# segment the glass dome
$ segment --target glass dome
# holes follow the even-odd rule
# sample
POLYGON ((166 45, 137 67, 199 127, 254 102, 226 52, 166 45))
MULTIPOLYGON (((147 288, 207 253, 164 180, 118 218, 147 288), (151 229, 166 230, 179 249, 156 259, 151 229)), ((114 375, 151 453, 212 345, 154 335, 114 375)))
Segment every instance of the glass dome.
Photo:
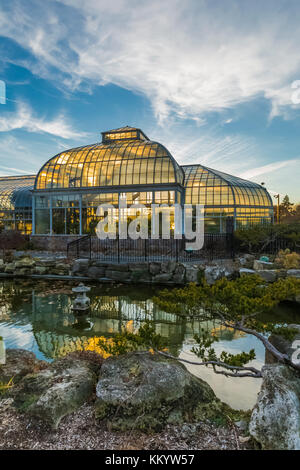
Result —
POLYGON ((270 196, 264 187, 256 183, 212 169, 199 164, 194 165, 185 165, 182 167, 185 173, 186 203, 193 204, 202 204, 206 206, 229 206, 233 205, 238 207, 243 206, 255 207, 259 206, 268 208, 272 208, 272 201, 270 196))
POLYGON ((41 169, 36 177, 35 189, 86 188, 138 185, 148 185, 168 183, 176 183, 183 184, 184 173, 170 153, 164 146, 156 142, 150 141, 140 129, 127 127, 102 133, 102 143, 71 149, 60 153, 49 160, 41 169))
POLYGON ((32 206, 32 197, 31 190, 33 189, 35 178, 35 176, 15 176, 11 177, 0 177, 0 210, 14 210, 19 208, 30 207, 32 206))

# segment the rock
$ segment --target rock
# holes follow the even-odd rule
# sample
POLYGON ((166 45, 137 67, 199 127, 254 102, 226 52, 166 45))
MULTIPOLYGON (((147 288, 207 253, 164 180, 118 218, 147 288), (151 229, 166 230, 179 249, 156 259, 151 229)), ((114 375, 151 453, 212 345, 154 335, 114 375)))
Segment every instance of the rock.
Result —
POLYGON ((254 260, 253 267, 254 270, 261 270, 274 269, 274 263, 260 260, 254 260))
POLYGON ((198 283, 198 268, 193 266, 186 266, 185 271, 185 279, 187 283, 192 283, 190 282, 197 283, 198 283))
POLYGON ((257 402, 253 410, 249 426, 249 431, 252 437, 261 444, 262 448, 268 450, 300 450, 300 377, 291 369, 287 366, 280 364, 265 365, 262 370, 263 380, 261 390, 258 396, 257 402))
POLYGON ((129 263, 129 265, 128 266, 130 271, 148 271, 148 263, 146 262, 141 262, 137 263, 129 263))
POLYGON ((10 274, 14 273, 15 269, 15 263, 7 263, 5 266, 4 272, 8 274, 10 274))
POLYGON ((21 380, 14 394, 15 399, 14 404, 18 410, 40 419, 49 424, 52 428, 57 429, 60 421, 63 417, 73 412, 85 403, 91 396, 95 389, 96 379, 96 375, 89 364, 85 361, 66 357, 53 362, 48 368, 38 373, 28 375, 21 380))
POLYGON ((258 274, 252 269, 244 268, 240 268, 239 270, 240 276, 244 276, 258 274))
POLYGON ((55 266, 56 269, 61 271, 65 271, 68 272, 70 268, 70 265, 66 263, 57 263, 55 266))
POLYGON ((47 267, 41 266, 36 266, 34 270, 34 273, 37 274, 42 275, 46 274, 48 270, 47 267))
POLYGON ((300 269, 291 269, 287 270, 287 277, 294 277, 300 279, 300 269))
POLYGON ((34 259, 30 258, 21 258, 21 259, 15 262, 15 267, 16 269, 23 268, 31 268, 35 267, 36 263, 34 259))
POLYGON ((15 384, 19 382, 25 375, 30 374, 47 364, 43 361, 38 361, 35 356, 32 352, 22 349, 6 349, 6 365, 0 365, 0 381, 6 383, 12 378, 15 384))
POLYGON ((55 267, 55 260, 48 259, 44 259, 40 258, 39 259, 35 259, 36 263, 36 266, 47 267, 55 267))
POLYGON ((118 271, 114 271, 110 269, 107 269, 105 272, 105 277, 109 278, 110 279, 122 282, 129 282, 131 279, 131 272, 125 271, 127 272, 118 271))
POLYGON ((152 281, 155 283, 161 283, 168 282, 170 281, 172 277, 172 273, 162 273, 155 275, 152 279, 152 281))
POLYGON ((235 422, 235 426, 242 432, 246 432, 248 430, 248 426, 249 426, 248 422, 244 420, 240 420, 235 422))
MULTIPOLYGON (((292 340, 289 340, 280 335, 273 334, 268 338, 271 343, 280 353, 288 355, 290 359, 295 351, 295 348, 292 348, 294 341, 300 341, 300 325, 294 324, 288 324, 288 328, 294 329, 298 331, 295 335, 292 340)), ((278 363, 277 359, 266 349, 265 356, 265 363, 268 364, 278 363)))
POLYGON ((89 267, 87 272, 87 276, 94 279, 97 279, 105 276, 105 267, 102 267, 92 266, 90 267, 89 267))
POLYGON ((177 264, 175 271, 174 271, 172 279, 174 283, 183 284, 185 280, 185 268, 183 265, 177 264))
POLYGON ((152 282, 152 275, 147 271, 133 271, 132 270, 131 275, 132 282, 143 282, 148 283, 152 282))
POLYGON ((151 274, 155 275, 161 272, 161 263, 157 262, 153 262, 149 264, 149 270, 151 274))
POLYGON ((176 267, 176 261, 170 260, 169 261, 165 261, 161 262, 161 271, 164 273, 173 273, 176 267))
POLYGON ((244 254, 242 257, 238 258, 239 265, 245 268, 251 269, 253 268, 253 264, 256 256, 248 254, 244 254))
POLYGON ((128 264, 124 263, 125 264, 111 264, 109 268, 114 271, 128 272, 129 271, 129 267, 128 264))
POLYGON ((231 273, 227 271, 225 267, 213 266, 208 266, 207 268, 206 266, 204 273, 206 281, 209 285, 213 285, 216 281, 224 277, 228 277, 231 273))
POLYGON ((20 268, 15 270, 14 273, 20 275, 28 275, 32 273, 33 271, 32 269, 28 268, 23 267, 25 268, 20 268))
POLYGON ((148 432, 161 429, 168 423, 181 424, 186 420, 202 417, 208 409, 212 410, 220 403, 209 385, 202 380, 194 376, 178 361, 164 358, 158 355, 144 352, 134 352, 121 356, 108 358, 102 366, 96 392, 95 414, 97 419, 104 420, 111 430, 127 430, 138 429, 148 432))
POLYGON ((88 270, 89 264, 89 259, 77 259, 74 263, 72 269, 72 273, 76 275, 86 275, 88 270))
POLYGON ((257 274, 264 280, 267 282, 275 282, 277 279, 277 271, 275 270, 260 270, 257 274))

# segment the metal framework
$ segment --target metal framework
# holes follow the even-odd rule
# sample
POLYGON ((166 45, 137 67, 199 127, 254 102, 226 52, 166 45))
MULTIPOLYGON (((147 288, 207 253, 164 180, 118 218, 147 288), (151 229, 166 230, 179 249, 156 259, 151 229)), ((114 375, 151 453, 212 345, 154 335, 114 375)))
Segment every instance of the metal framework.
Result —
POLYGON ((0 178, 0 221, 12 220, 12 226, 17 227, 14 221, 18 218, 22 221, 21 210, 25 211, 23 217, 23 231, 30 232, 31 208, 32 204, 32 230, 34 234, 48 234, 52 235, 71 234, 94 234, 99 219, 95 213, 100 203, 110 203, 116 207, 116 217, 119 217, 120 200, 126 196, 128 204, 142 203, 150 210, 151 203, 182 204, 203 204, 205 208, 205 224, 206 232, 215 233, 226 233, 226 219, 233 216, 235 227, 246 224, 272 222, 273 218, 273 207, 271 198, 263 186, 201 165, 179 165, 167 149, 159 143, 150 140, 140 129, 127 126, 102 133, 102 142, 86 146, 74 148, 60 153, 48 160, 42 167, 35 178, 30 176, 0 178), (31 189, 33 196, 31 204, 31 189))
POLYGON ((16 176, 0 177, 0 230, 7 230, 16 229, 26 234, 31 233, 32 227, 32 197, 31 190, 33 189, 35 180, 35 175, 28 176, 16 176))

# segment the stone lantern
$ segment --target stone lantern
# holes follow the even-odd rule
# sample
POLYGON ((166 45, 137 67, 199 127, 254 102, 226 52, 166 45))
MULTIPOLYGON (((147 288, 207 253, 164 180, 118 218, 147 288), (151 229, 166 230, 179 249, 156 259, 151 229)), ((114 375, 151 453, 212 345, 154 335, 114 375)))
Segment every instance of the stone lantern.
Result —
POLYGON ((90 291, 90 287, 85 286, 82 282, 76 287, 72 288, 72 291, 77 294, 76 298, 74 299, 72 309, 76 311, 85 311, 89 309, 90 307, 90 298, 85 293, 90 291))

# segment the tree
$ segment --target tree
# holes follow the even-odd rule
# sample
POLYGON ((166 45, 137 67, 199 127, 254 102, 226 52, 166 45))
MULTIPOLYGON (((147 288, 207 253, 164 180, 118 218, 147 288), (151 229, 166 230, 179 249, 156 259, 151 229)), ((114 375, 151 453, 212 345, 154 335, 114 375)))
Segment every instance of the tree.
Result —
POLYGON ((292 221, 295 215, 295 213, 294 204, 290 202, 289 196, 285 195, 282 202, 279 207, 279 214, 280 222, 287 222, 292 221))
MULTIPOLYGON (((272 284, 265 283, 260 276, 254 275, 242 277, 231 281, 223 278, 210 287, 204 280, 200 286, 192 283, 183 288, 163 290, 158 297, 154 297, 154 302, 165 311, 174 313, 192 319, 198 319, 204 321, 218 318, 223 326, 252 335, 261 341, 264 346, 279 362, 287 365, 300 372, 300 364, 293 363, 290 358, 275 348, 268 339, 267 335, 273 333, 280 334, 291 341, 298 330, 285 327, 280 327, 264 323, 261 317, 263 313, 271 311, 278 303, 300 293, 300 280, 295 278, 280 279, 272 284)), ((201 360, 201 362, 190 361, 174 357, 164 349, 165 345, 160 335, 156 334, 154 324, 148 321, 135 333, 125 328, 112 342, 102 341, 101 346, 108 354, 119 354, 136 349, 142 349, 149 348, 161 355, 195 365, 211 366, 215 373, 233 377, 261 377, 261 371, 246 364, 255 358, 255 351, 244 352, 237 354, 231 354, 223 351, 218 356, 212 344, 219 339, 202 330, 200 335, 195 335, 196 345, 192 350, 201 360)))
MULTIPOLYGON (((279 334, 291 340, 298 331, 294 329, 285 327, 277 327, 263 322, 261 318, 262 314, 272 310, 279 302, 300 294, 300 280, 293 278, 281 279, 271 284, 264 283, 259 275, 245 276, 233 281, 222 279, 216 282, 213 286, 209 286, 205 281, 199 286, 192 284, 181 289, 165 290, 153 300, 162 308, 190 318, 205 320, 218 317, 223 326, 252 335, 259 339, 267 350, 280 362, 288 365, 300 372, 300 364, 293 363, 290 358, 279 351, 271 344, 266 335, 273 333, 279 334)), ((224 351, 218 356, 212 346, 216 339, 211 337, 207 334, 195 336, 197 347, 193 348, 193 352, 203 361, 197 365, 211 365, 215 372, 234 377, 261 377, 261 372, 253 367, 246 367, 247 363, 255 358, 254 350, 237 354, 230 354, 224 351)))
POLYGON ((240 246, 241 250, 246 250, 251 253, 261 253, 268 252, 269 245, 275 242, 279 239, 283 239, 287 241, 287 245, 286 247, 292 250, 296 249, 300 247, 300 223, 294 220, 293 222, 276 224, 277 225, 268 224, 262 225, 260 224, 249 226, 236 230, 235 234, 236 244, 240 246))

